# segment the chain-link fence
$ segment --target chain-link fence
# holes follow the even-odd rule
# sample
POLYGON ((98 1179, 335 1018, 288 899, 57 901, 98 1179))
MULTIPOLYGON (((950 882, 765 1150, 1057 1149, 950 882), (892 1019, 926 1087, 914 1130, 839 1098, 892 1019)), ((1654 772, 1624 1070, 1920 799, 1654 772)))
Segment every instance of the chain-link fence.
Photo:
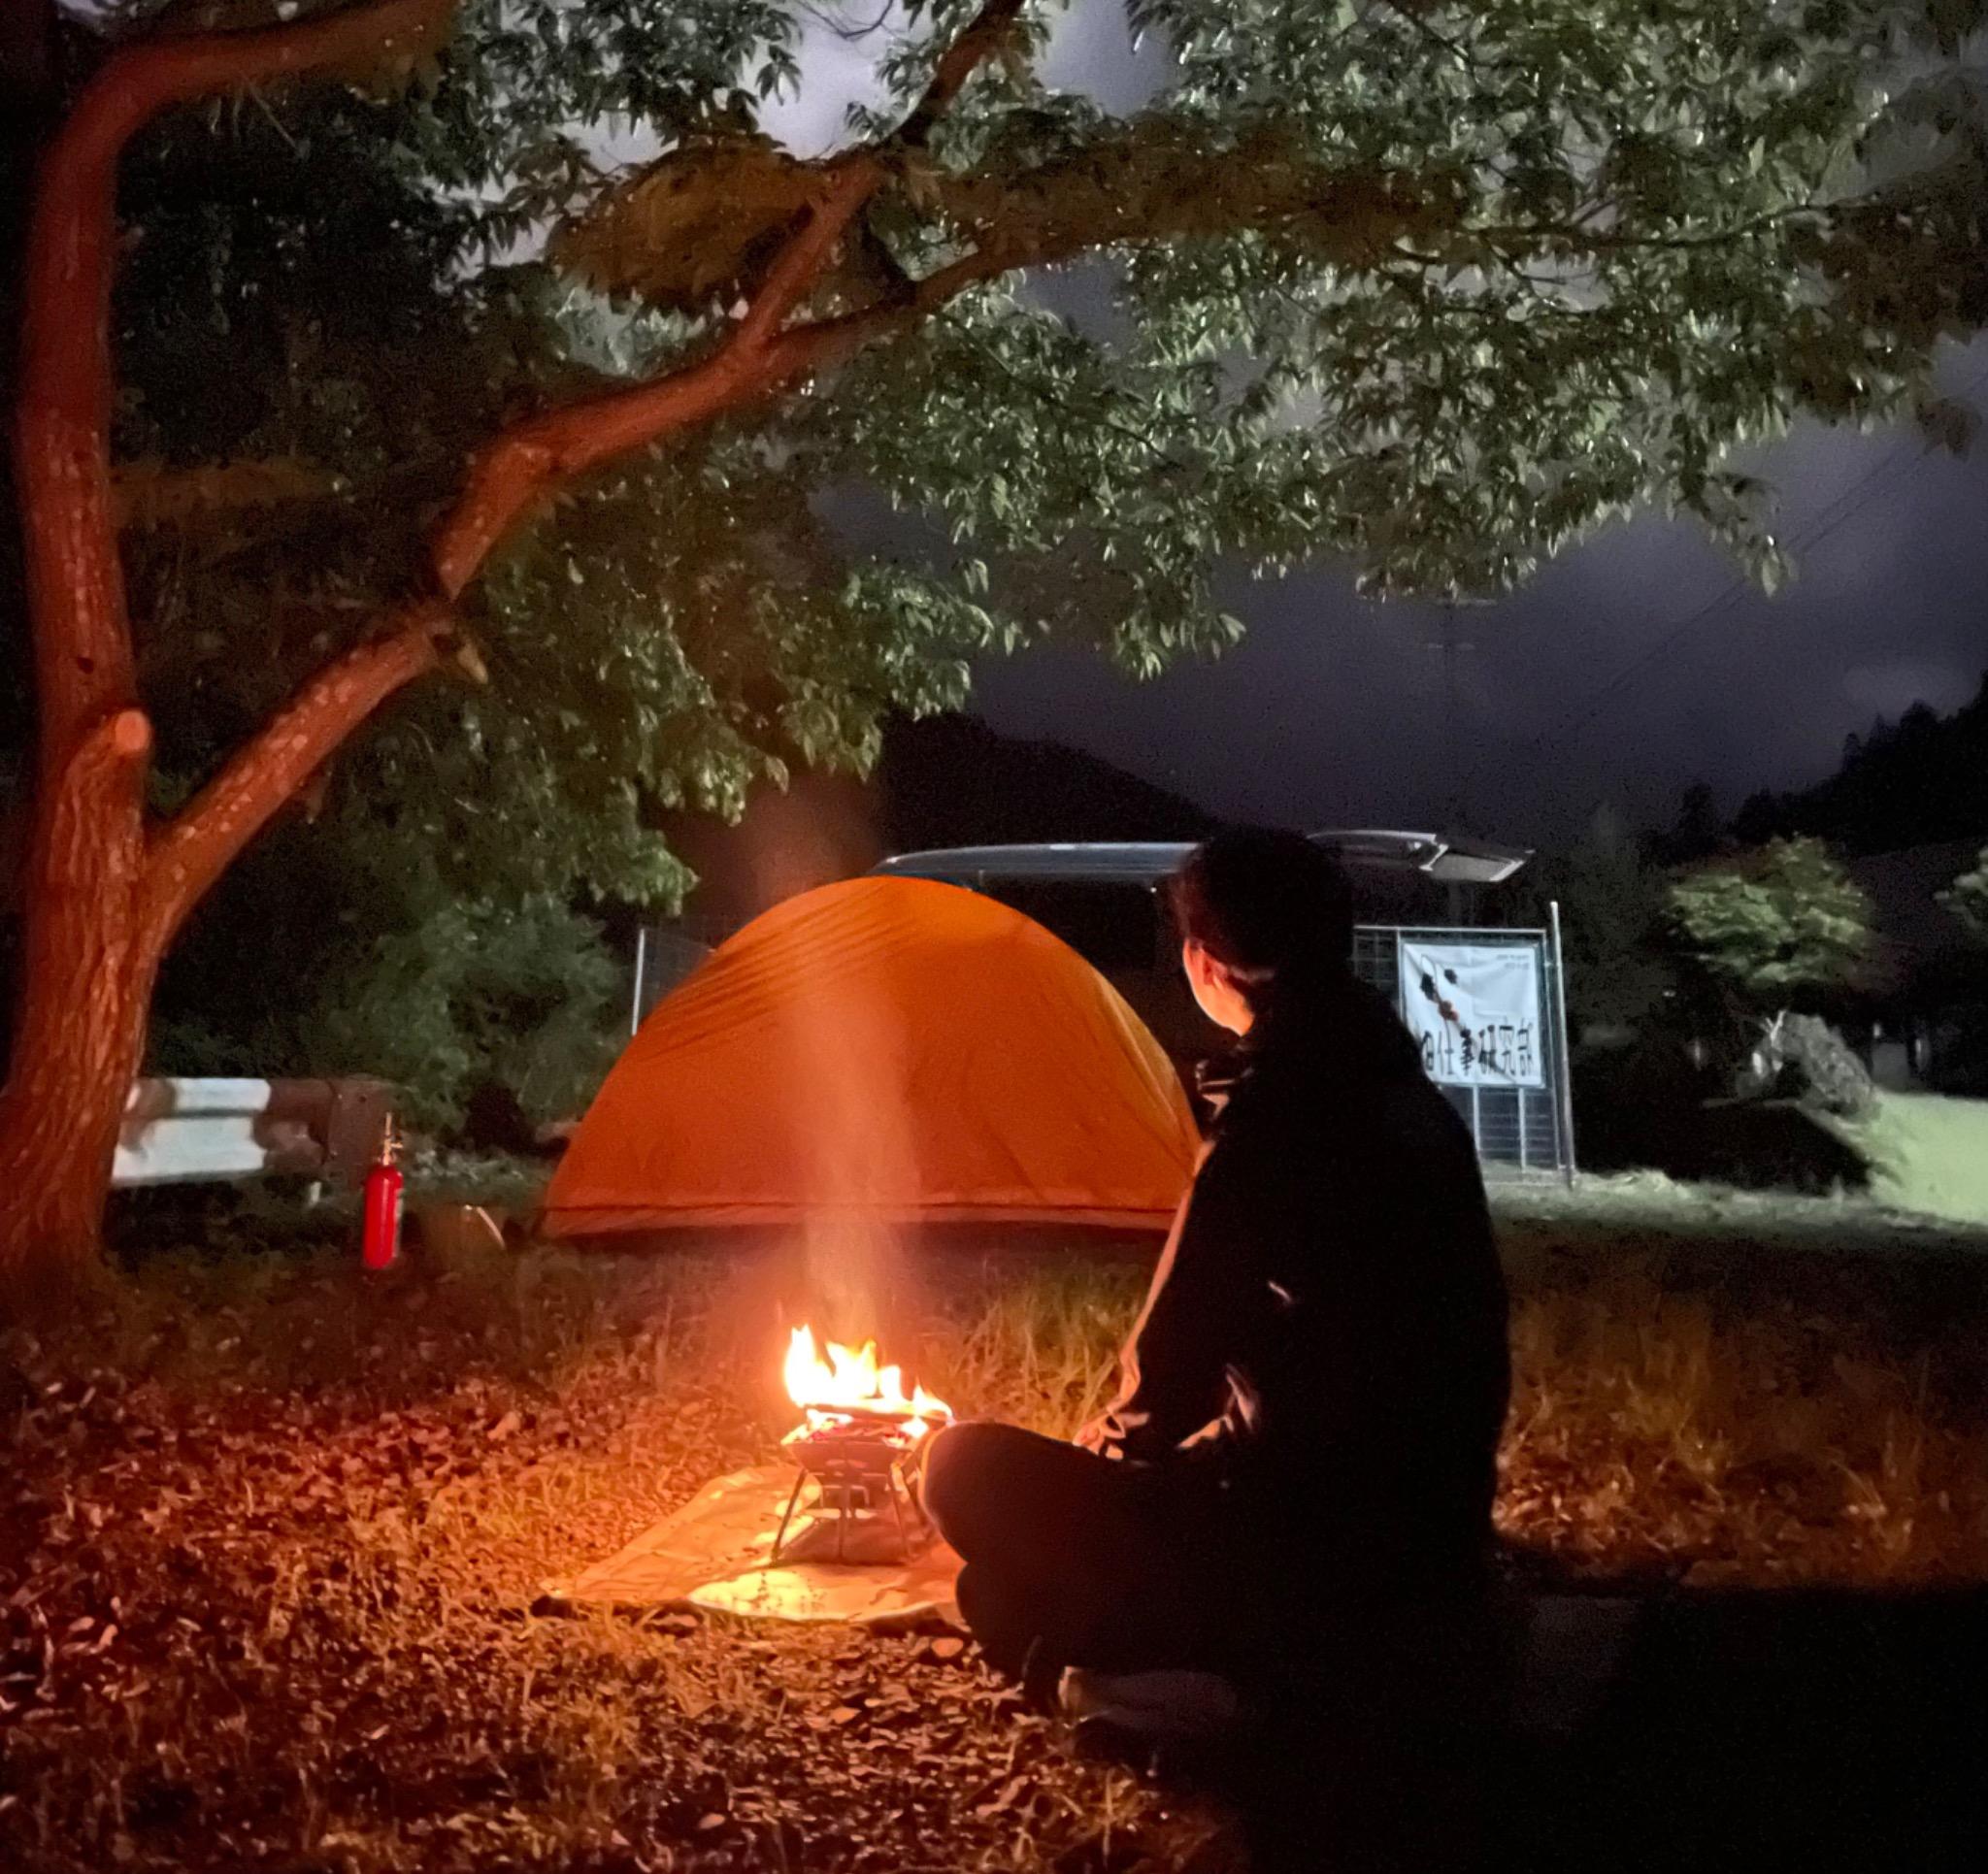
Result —
POLYGON ((668 925, 646 925, 638 930, 630 1012, 630 1033, 636 1032, 656 1003, 699 965, 707 955, 738 927, 732 922, 714 919, 683 917, 668 925))

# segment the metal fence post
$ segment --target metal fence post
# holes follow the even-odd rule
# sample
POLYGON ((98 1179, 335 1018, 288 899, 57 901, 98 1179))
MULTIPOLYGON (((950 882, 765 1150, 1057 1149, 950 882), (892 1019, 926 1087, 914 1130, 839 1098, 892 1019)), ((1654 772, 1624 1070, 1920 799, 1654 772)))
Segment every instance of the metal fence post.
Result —
POLYGON ((646 950, 647 925, 638 925, 638 941, 635 961, 630 1032, 632 1037, 638 1033, 642 1022, 646 950))
POLYGON ((1564 1181, 1572 1187, 1576 1170, 1571 1074, 1571 1050, 1568 1027, 1564 960, 1558 900, 1549 902, 1549 924, 1554 978, 1554 1009, 1556 1033, 1556 1077, 1558 1081, 1558 1129, 1561 1134, 1564 1181))

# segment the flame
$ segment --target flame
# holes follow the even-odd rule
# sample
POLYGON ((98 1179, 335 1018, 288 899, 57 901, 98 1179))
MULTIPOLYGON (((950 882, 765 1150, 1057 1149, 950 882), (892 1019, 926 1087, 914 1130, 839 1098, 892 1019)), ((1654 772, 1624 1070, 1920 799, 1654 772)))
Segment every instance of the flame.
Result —
POLYGON ((784 1383, 790 1398, 806 1412, 806 1430, 838 1419, 868 1415, 899 1421, 913 1440, 952 1416, 950 1407, 918 1385, 907 1396, 900 1364, 879 1365, 876 1343, 870 1340, 857 1350, 830 1341, 824 1361, 812 1329, 804 1324, 793 1331, 784 1364, 784 1383))

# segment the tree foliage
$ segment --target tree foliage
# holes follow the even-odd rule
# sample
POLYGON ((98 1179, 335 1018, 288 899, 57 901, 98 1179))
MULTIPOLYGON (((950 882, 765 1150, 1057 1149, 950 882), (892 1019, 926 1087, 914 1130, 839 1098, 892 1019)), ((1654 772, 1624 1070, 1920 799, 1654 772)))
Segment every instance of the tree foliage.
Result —
MULTIPOLYGON (((187 119, 157 140, 126 187, 137 247, 119 297, 132 522, 126 538, 149 686, 162 729, 155 784, 163 803, 184 793, 414 573, 424 525, 471 449, 522 399, 570 394, 597 380, 540 277, 501 270, 460 279, 472 230, 465 212, 397 172, 379 107, 341 98, 279 124, 248 116, 221 135, 187 119)), ((784 678, 811 696, 865 674, 860 662, 732 612, 737 563, 807 530, 764 477, 733 489, 691 450, 668 468, 640 462, 544 519, 494 567, 478 604, 478 642, 492 682, 414 693, 342 759, 332 786, 372 803, 371 838, 405 840, 462 891, 594 892, 668 903, 684 880, 648 823, 657 808, 692 803, 724 810, 776 763, 784 678)))
MULTIPOLYGON (((911 312, 835 375, 585 492, 509 556, 487 598, 503 632, 607 547, 585 612, 593 639, 566 660, 642 730, 712 720, 690 758, 636 786, 736 800, 739 781, 798 748, 860 756, 874 749, 877 664, 925 701, 958 696, 962 657, 1060 628, 1143 672, 1234 637, 1208 581, 1224 560, 1271 572, 1321 555, 1348 558, 1375 590, 1495 588, 1639 501, 1691 512, 1772 578, 1768 489, 1721 465, 1729 445, 1776 432, 1802 411, 1874 419, 1923 398, 1931 345, 1969 317, 1957 190, 1975 174, 1965 127, 1930 79, 1889 105, 1879 82, 1929 20, 1855 0, 1735 10, 1682 0, 1594 7, 1511 0, 1461 8, 1150 0, 1131 19, 1172 48, 1175 82, 1130 119, 1039 82, 1032 58, 1051 11, 1030 12, 1010 57, 986 68, 874 201, 809 310, 873 311, 955 269, 962 290, 911 312), (950 554, 853 559, 811 525, 810 499, 855 480, 949 534, 950 554), (676 608, 721 586, 770 667, 755 703, 688 646, 645 661, 625 640, 680 631, 676 608), (1050 313, 1025 286, 1028 273, 1101 256, 1120 316, 1101 332, 1050 313), (1859 163, 1907 132, 1928 141, 1906 182, 1872 192, 1859 163), (776 518, 758 534, 729 521, 751 506, 776 518), (824 643, 877 645, 849 669, 824 643), (660 496, 667 527, 641 526, 660 496)), ((382 222, 378 187, 346 197, 350 228, 292 229, 297 253, 346 254, 358 225, 432 232, 429 274, 554 225, 565 285, 502 284, 568 314, 561 357, 521 360, 480 282, 482 355, 407 381, 416 409, 441 404, 431 448, 414 449, 399 392, 371 402, 396 433, 375 473, 443 472, 493 400, 574 391, 579 360, 611 377, 694 355, 821 185, 822 166, 782 152, 752 126, 761 98, 800 84, 808 9, 759 0, 633 0, 577 9, 555 0, 473 0, 425 85, 386 104, 325 104, 293 157, 246 111, 222 137, 252 196, 244 214, 199 208, 223 292, 243 289, 240 229, 290 190, 317 216, 340 212, 341 164, 368 163, 420 199, 382 222), (665 152, 627 175, 603 151, 597 125, 665 152)), ((975 8, 946 0, 912 7, 879 61, 901 112, 975 8)), ((333 445, 265 422, 226 450, 306 455, 349 477, 356 434, 333 445)), ((555 763, 629 753, 572 745, 544 712, 533 731, 555 763)))
MULTIPOLYGON (((1060 633, 1144 674, 1238 635, 1211 596, 1215 570, 1342 558, 1377 593, 1496 588, 1639 502, 1690 513, 1772 579, 1769 492, 1724 457, 1806 412, 1874 421, 1924 402, 1933 346, 1978 315, 1977 145, 1939 56, 1972 13, 1822 0, 1740 10, 1697 0, 1490 0, 1474 6, 1139 0, 1129 20, 1170 47, 1172 82, 1131 116, 1041 82, 1038 57, 1055 8, 1032 5, 934 121, 903 134, 937 61, 981 13, 972 0, 917 0, 877 31, 882 100, 855 117, 843 152, 802 161, 761 134, 760 103, 802 82, 813 6, 771 0, 465 0, 450 42, 397 87, 263 93, 168 115, 125 164, 117 327, 126 555, 161 807, 186 797, 296 688, 423 579, 423 535, 476 447, 507 419, 706 360, 860 140, 884 178, 793 315, 847 334, 800 383, 571 483, 496 551, 457 609, 486 688, 420 687, 338 755, 317 831, 292 834, 334 875, 339 838, 423 865, 449 905, 672 900, 685 881, 653 828, 673 806, 736 810, 754 779, 871 759, 884 713, 961 702, 973 657, 1060 633), (911 518, 894 550, 858 550, 826 518, 848 487, 880 491, 911 518), (1060 316, 1033 283, 1055 268, 1088 269, 1111 316, 1060 316), (1882 81, 1916 49, 1928 75, 1895 96, 1882 81)), ((118 32, 265 24, 261 0, 147 0, 108 16, 118 32)))
POLYGON ((1659 1010, 1674 987, 1678 970, 1671 948, 1667 883, 1618 813, 1606 805, 1597 809, 1577 841, 1564 853, 1544 857, 1534 869, 1533 889, 1560 903, 1570 1010, 1577 1032, 1591 1027, 1635 1030, 1659 1010))
MULTIPOLYGON (((1926 262, 1953 232, 1930 200, 1855 197, 1856 164, 1881 120, 1873 81, 1897 44, 1895 13, 1846 5, 1739 10, 1696 6, 1214 7, 1159 3, 1134 10, 1175 49, 1179 80, 1139 118, 1124 122, 1013 75, 975 89, 945 125, 932 165, 911 172, 871 211, 870 233, 905 274, 1003 254, 1018 269, 1109 255, 1123 321, 1105 339, 1077 331, 998 285, 855 366, 830 434, 808 440, 1000 555, 1037 602, 1043 574, 1085 576, 1072 611, 1137 668, 1172 647, 1219 643, 1204 573, 1223 553, 1271 570, 1318 553, 1348 557, 1376 591, 1504 586, 1599 522, 1646 500, 1695 513, 1768 577, 1776 572, 1761 485, 1721 467, 1731 442, 1774 433, 1802 409, 1874 417, 1908 406, 1928 344, 1959 316, 1959 289, 1926 262), (1878 224, 1889 232, 1884 290, 1865 265, 1878 224), (974 428, 996 456, 957 446, 974 428)), ((678 308, 750 276, 761 223, 696 217, 692 205, 779 160, 722 134, 676 149, 592 205, 569 230, 560 251, 601 287, 678 308)))
MULTIPOLYGON (((1038 82, 1029 57, 1049 14, 1032 14, 1015 54, 976 82, 874 204, 816 305, 868 305, 960 260, 984 260, 987 278, 806 393, 712 438, 707 459, 665 469, 680 508, 760 494, 798 520, 809 493, 857 478, 943 524, 961 549, 940 566, 860 565, 815 582, 816 629, 890 634, 955 655, 1062 625, 1143 669, 1234 635, 1209 599, 1208 572, 1226 555, 1268 569, 1342 553, 1380 590, 1499 585, 1640 499, 1693 511, 1765 572, 1775 564, 1760 486, 1720 467, 1729 444, 1773 433, 1802 410, 1882 416, 1919 396, 1931 343, 1965 316, 1947 251, 1956 235, 1945 191, 1971 156, 1959 128, 1909 187, 1859 195, 1857 159, 1899 126, 1875 82, 1916 29, 1909 12, 1842 0, 1752 10, 1698 4, 1296 7, 1152 0, 1131 17, 1173 49, 1176 82, 1133 119, 1038 82), (1016 282, 1027 271, 1103 254, 1124 317, 1104 336, 1045 312, 1016 282), (1882 280, 1869 252, 1877 226, 1888 230, 1882 280)), ((252 214, 201 205, 219 292, 243 291, 242 224, 329 268, 382 224, 423 239, 432 266, 559 224, 553 255, 603 291, 664 310, 621 330, 621 369, 693 351, 819 186, 820 166, 787 156, 751 127, 758 99, 800 83, 807 10, 759 0, 627 0, 577 10, 556 0, 475 0, 425 87, 383 105, 326 104, 290 161, 247 112, 221 156, 248 181, 252 214), (384 218, 378 185, 346 195, 340 169, 369 160, 420 197, 384 218), (607 123, 666 152, 632 177, 619 174, 588 127, 607 123), (315 231, 283 225, 282 169, 315 231)), ((740 552, 736 534, 716 570, 647 544, 648 598, 728 576, 745 613, 792 598, 791 561, 740 552)), ((906 101, 974 7, 916 5, 881 63, 906 101)), ((461 398, 462 371, 408 378, 416 406, 447 404, 434 459, 447 462, 485 409, 461 398)), ((806 716, 874 740, 815 679, 806 716)), ((371 401, 396 430, 393 467, 412 476, 401 395, 371 401)), ((326 454, 266 424, 232 447, 326 454)), ((506 359, 493 394, 559 387, 506 359)), ((585 497, 613 509, 632 498, 613 487, 585 497)), ((350 436, 325 465, 349 475, 350 436)))
POLYGON ((182 968, 163 993, 152 1033, 153 1063, 164 1071, 223 1074, 379 1074, 403 1091, 402 1114, 422 1128, 456 1129, 480 1086, 500 1085, 535 1122, 570 1118, 585 1107, 625 1034, 626 971, 602 940, 599 927, 558 897, 514 889, 469 898, 447 886, 434 864, 381 864, 357 838, 317 841, 318 868, 303 860, 287 829, 253 856, 190 935, 182 968))
POLYGON ((1959 919, 1975 938, 1988 943, 1988 848, 1984 848, 1975 866, 1956 878, 1948 891, 1941 895, 1940 903, 1959 919))
POLYGON ((1773 841, 1742 861, 1709 867, 1673 882, 1670 907, 1682 938, 1706 968, 1759 1008, 1773 1008, 1855 985, 1872 945, 1870 900, 1821 842, 1807 838, 1773 841))

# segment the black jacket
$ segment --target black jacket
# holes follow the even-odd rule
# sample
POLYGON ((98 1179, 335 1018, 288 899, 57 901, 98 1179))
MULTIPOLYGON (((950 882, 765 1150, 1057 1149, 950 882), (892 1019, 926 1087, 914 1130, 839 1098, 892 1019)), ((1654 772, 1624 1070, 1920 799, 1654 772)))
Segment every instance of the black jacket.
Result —
POLYGON ((1344 1547, 1392 1572, 1474 1558, 1488 1537, 1497 1446, 1509 1390, 1506 1293, 1469 1130, 1422 1070, 1414 1045, 1390 1006, 1365 986, 1345 979, 1267 1014, 1252 1030, 1122 1362, 1122 1392, 1103 1424, 1106 1453, 1170 1470, 1190 1465, 1217 1482, 1244 1527, 1344 1547))

